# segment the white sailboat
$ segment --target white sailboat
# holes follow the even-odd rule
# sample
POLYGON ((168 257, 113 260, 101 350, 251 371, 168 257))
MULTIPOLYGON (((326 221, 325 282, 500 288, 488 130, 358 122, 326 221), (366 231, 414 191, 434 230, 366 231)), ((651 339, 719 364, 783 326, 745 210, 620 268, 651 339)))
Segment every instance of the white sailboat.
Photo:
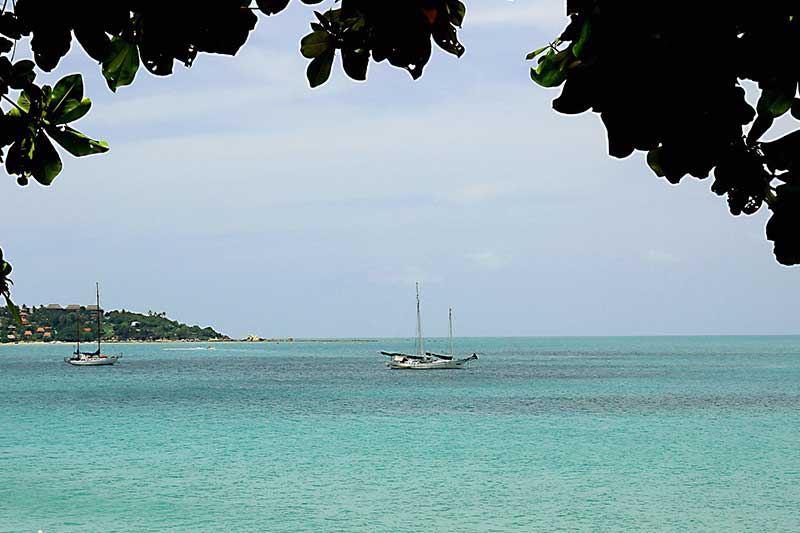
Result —
POLYGON ((97 350, 94 352, 81 352, 80 347, 80 311, 78 311, 78 318, 76 319, 77 329, 77 345, 73 356, 64 358, 65 362, 75 366, 103 366, 115 364, 123 355, 105 355, 101 353, 101 316, 102 312, 100 307, 99 290, 99 282, 96 286, 97 302, 97 350))
POLYGON ((386 364, 390 369, 410 369, 421 370, 444 369, 464 369, 469 362, 478 358, 474 352, 471 356, 464 358, 457 358, 454 353, 453 348, 452 323, 452 309, 449 310, 449 332, 450 354, 446 355, 437 354, 425 351, 422 331, 419 292, 419 287, 417 282, 416 287, 417 309, 417 354, 411 354, 398 353, 381 351, 380 353, 391 358, 386 364))

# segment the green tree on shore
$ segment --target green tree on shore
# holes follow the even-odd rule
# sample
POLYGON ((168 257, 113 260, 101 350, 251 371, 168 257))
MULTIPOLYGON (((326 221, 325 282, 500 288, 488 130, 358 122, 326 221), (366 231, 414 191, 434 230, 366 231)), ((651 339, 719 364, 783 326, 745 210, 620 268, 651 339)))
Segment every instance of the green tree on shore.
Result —
MULTIPOLYGON (((34 334, 26 340, 75 342, 80 335, 81 342, 93 342, 97 340, 97 311, 83 307, 79 309, 51 309, 41 306, 37 308, 25 308, 26 325, 22 329, 14 325, 15 319, 6 307, 0 307, 0 343, 25 340, 24 331, 29 330, 34 334), (7 335, 12 332, 15 338, 10 340, 7 335)), ((113 310, 103 313, 101 324, 102 330, 102 338, 111 341, 150 341, 166 339, 176 341, 192 340, 197 341, 227 338, 210 327, 190 326, 168 318, 165 313, 153 314, 143 314, 126 311, 113 310)))

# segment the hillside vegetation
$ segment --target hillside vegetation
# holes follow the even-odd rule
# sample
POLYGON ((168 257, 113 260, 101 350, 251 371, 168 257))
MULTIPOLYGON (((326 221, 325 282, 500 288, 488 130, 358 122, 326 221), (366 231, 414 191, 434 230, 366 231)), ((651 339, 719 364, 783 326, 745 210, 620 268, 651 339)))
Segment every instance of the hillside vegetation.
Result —
MULTIPOLYGON (((30 308, 23 305, 21 309, 22 326, 15 323, 6 307, 0 307, 0 342, 39 341, 50 342, 54 341, 75 342, 80 334, 80 341, 90 342, 97 340, 97 311, 83 307, 79 309, 50 309, 43 306, 30 308)), ((164 313, 152 313, 144 314, 121 310, 102 312, 102 340, 107 341, 150 341, 161 340, 184 341, 202 341, 228 339, 226 336, 209 327, 190 326, 168 318, 164 313)))

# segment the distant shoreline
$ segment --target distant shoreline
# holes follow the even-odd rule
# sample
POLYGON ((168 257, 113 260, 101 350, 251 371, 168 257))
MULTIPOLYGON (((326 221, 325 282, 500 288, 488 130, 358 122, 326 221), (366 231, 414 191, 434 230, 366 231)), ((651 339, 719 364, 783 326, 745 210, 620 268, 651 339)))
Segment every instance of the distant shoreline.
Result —
MULTIPOLYGON (((286 342, 305 343, 375 343, 380 341, 377 339, 295 339, 292 341, 288 341, 286 342)), ((264 340, 260 342, 284 342, 282 341, 264 340)))
MULTIPOLYGON (((272 343, 276 344, 281 343, 378 343, 379 339, 296 339, 292 338, 280 339, 273 339, 248 340, 228 339, 204 340, 174 340, 164 339, 141 341, 136 340, 116 341, 103 341, 104 345, 147 344, 209 344, 232 343, 245 343, 249 344, 264 343, 272 343)), ((19 341, 0 343, 0 346, 29 345, 74 345, 76 342, 58 341, 19 341)), ((89 346, 96 344, 96 341, 90 341, 82 344, 89 346)))
POLYGON ((237 342, 257 342, 280 343, 359 343, 378 342, 377 339, 368 339, 352 338, 348 339, 330 338, 297 338, 293 337, 277 338, 263 338, 255 335, 251 335, 241 339, 229 339, 219 339, 221 340, 237 342))

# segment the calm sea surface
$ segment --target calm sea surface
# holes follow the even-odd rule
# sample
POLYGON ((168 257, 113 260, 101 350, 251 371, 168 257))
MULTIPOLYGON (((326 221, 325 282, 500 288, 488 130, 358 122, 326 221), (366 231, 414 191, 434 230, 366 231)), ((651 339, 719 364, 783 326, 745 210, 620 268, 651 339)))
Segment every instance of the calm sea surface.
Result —
MULTIPOLYGON (((800 531, 800 337, 666 337, 662 338, 503 338, 457 339, 457 347, 482 356, 468 371, 390 371, 376 351, 410 349, 412 341, 399 339, 368 343, 215 344, 215 351, 184 344, 116 345, 107 350, 125 354, 117 367, 75 368, 62 362, 70 346, 0 346, 0 532, 289 531, 547 531, 565 530, 800 531)), ((442 340, 431 342, 430 348, 445 349, 442 340)))

